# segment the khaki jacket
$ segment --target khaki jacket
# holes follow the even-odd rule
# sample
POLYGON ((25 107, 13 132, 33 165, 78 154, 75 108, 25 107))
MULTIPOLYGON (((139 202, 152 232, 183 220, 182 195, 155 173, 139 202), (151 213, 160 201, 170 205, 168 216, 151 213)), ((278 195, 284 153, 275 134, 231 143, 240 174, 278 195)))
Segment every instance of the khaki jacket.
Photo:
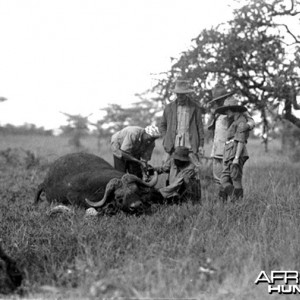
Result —
POLYGON ((249 131, 243 131, 244 125, 247 121, 246 117, 242 114, 240 113, 235 116, 234 119, 233 123, 231 124, 227 130, 227 135, 224 150, 223 161, 226 162, 234 159, 236 153, 238 141, 244 143, 243 152, 242 150, 241 157, 243 157, 245 161, 249 158, 248 152, 246 146, 249 135, 249 131))
MULTIPOLYGON (((225 143, 227 135, 228 124, 228 120, 226 115, 218 115, 220 114, 216 115, 211 125, 209 125, 208 129, 210 130, 214 130, 214 136, 211 157, 219 158, 222 159, 223 157, 225 143)), ((250 125, 250 130, 251 130, 255 127, 255 123, 249 112, 245 112, 241 114, 246 118, 246 122, 250 125)))

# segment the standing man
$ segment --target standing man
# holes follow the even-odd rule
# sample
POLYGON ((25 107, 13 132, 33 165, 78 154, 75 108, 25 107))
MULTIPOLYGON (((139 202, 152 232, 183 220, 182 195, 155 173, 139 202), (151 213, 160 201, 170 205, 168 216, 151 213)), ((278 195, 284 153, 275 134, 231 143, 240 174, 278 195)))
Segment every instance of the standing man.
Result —
MULTIPOLYGON (((224 86, 218 84, 212 91, 213 99, 209 102, 213 104, 213 119, 211 123, 207 128, 214 131, 214 136, 212 149, 211 156, 213 160, 213 172, 214 180, 216 184, 219 191, 219 196, 221 200, 226 201, 227 199, 227 195, 224 190, 221 184, 221 176, 223 168, 223 158, 224 150, 227 134, 228 124, 228 120, 227 115, 218 113, 217 108, 223 106, 225 100, 234 95, 236 93, 233 91, 227 91, 224 86)), ((255 127, 255 123, 249 112, 245 109, 246 110, 242 113, 246 120, 246 124, 244 129, 247 133, 255 127)))
POLYGON ((119 131, 114 134, 111 139, 111 146, 113 154, 114 162, 114 166, 117 170, 130 173, 142 178, 142 169, 147 168, 147 163, 151 158, 152 153, 155 146, 155 141, 160 135, 158 128, 153 125, 151 125, 144 128, 136 126, 130 126, 126 127, 119 131))
POLYGON ((177 80, 173 92, 176 93, 176 99, 165 107, 160 125, 160 131, 163 137, 164 135, 163 145, 165 150, 169 156, 173 153, 176 147, 181 146, 188 148, 191 159, 196 165, 198 162, 198 154, 203 156, 204 152, 203 148, 204 144, 204 132, 201 109, 200 105, 189 96, 195 91, 190 86, 190 82, 187 80, 177 80))
POLYGON ((218 107, 215 112, 218 114, 227 116, 228 127, 226 131, 223 158, 223 168, 220 179, 222 188, 225 195, 225 200, 229 196, 232 202, 243 197, 243 189, 242 184, 243 168, 245 163, 249 157, 246 146, 249 135, 249 124, 247 124, 247 118, 245 117, 246 107, 239 105, 238 97, 234 94, 226 99, 223 106, 218 107))

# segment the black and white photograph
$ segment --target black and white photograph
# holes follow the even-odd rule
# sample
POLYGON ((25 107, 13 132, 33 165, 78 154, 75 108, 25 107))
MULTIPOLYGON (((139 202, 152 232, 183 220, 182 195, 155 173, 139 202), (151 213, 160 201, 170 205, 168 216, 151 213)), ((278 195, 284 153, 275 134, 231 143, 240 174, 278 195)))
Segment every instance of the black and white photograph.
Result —
POLYGON ((300 293, 300 0, 0 0, 0 299, 15 300, 102 299, 127 300, 233 300, 296 299, 300 293))

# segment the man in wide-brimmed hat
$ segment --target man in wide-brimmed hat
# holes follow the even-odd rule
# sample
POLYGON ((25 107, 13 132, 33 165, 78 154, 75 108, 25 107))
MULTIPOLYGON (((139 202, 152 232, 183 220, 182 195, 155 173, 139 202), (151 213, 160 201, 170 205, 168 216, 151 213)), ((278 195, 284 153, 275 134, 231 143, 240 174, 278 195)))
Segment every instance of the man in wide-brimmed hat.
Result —
POLYGON ((190 153, 203 155, 204 137, 204 131, 202 119, 202 114, 200 105, 196 101, 192 99, 191 95, 194 91, 190 86, 190 80, 177 80, 175 87, 172 92, 176 93, 176 99, 165 107, 160 125, 160 131, 163 137, 163 145, 166 152, 170 155, 173 153, 176 147, 181 146, 188 148, 190 153))
POLYGON ((164 187, 159 190, 162 195, 165 199, 178 200, 191 200, 194 202, 200 202, 201 198, 201 187, 200 180, 198 175, 198 171, 195 165, 191 160, 189 153, 189 148, 182 146, 178 146, 173 153, 165 163, 162 167, 157 167, 154 169, 160 173, 169 173, 168 185, 164 187))
POLYGON ((147 168, 147 163, 151 158, 152 153, 155 146, 155 140, 160 137, 160 133, 158 127, 154 125, 150 125, 144 128, 137 126, 128 126, 117 132, 112 136, 111 141, 111 146, 113 154, 114 162, 114 166, 117 170, 130 173, 142 178, 142 170, 147 168))
MULTIPOLYGON (((223 168, 223 157, 224 149, 227 133, 228 123, 228 119, 226 115, 220 114, 216 112, 216 108, 222 106, 225 100, 235 94, 235 91, 226 90, 222 84, 217 84, 212 91, 212 98, 213 98, 210 102, 213 107, 213 119, 211 123, 208 127, 209 130, 213 130, 214 134, 213 145, 212 149, 211 156, 213 160, 213 172, 214 180, 217 186, 219 192, 219 196, 222 200, 226 200, 227 196, 222 187, 220 180, 223 168)), ((255 123, 253 119, 247 110, 243 114, 247 121, 245 128, 245 131, 249 131, 253 129, 255 125, 255 123)))
POLYGON ((233 94, 226 98, 223 105, 217 108, 215 112, 216 114, 225 115, 227 116, 227 121, 228 127, 226 131, 223 156, 223 166, 220 181, 221 181, 221 185, 225 194, 225 198, 230 197, 231 201, 234 201, 243 197, 243 189, 242 185, 243 167, 248 158, 249 158, 246 146, 249 135, 249 124, 247 124, 247 119, 245 115, 247 111, 246 107, 240 105, 237 95, 233 94))

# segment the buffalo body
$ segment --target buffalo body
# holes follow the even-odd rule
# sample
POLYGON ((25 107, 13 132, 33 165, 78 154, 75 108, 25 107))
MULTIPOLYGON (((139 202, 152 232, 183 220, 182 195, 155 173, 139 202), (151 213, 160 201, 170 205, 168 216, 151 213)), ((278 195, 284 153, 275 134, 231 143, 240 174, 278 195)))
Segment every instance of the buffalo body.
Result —
POLYGON ((134 175, 126 174, 115 169, 107 162, 103 159, 95 155, 87 153, 75 153, 65 155, 56 160, 50 167, 45 179, 39 187, 35 199, 35 204, 39 201, 41 193, 45 193, 47 201, 51 203, 54 202, 69 205, 75 205, 87 208, 91 206, 100 207, 109 204, 117 207, 123 210, 135 210, 142 207, 145 200, 150 201, 153 194, 155 199, 161 195, 153 189, 153 185, 157 182, 145 183, 134 175))

